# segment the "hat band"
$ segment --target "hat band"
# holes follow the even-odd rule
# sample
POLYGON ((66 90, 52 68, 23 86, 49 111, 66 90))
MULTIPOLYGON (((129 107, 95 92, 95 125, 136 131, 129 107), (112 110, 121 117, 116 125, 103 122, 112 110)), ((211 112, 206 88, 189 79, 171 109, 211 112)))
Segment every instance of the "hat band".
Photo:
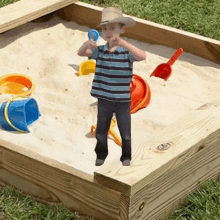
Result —
POLYGON ((110 20, 106 21, 102 21, 101 24, 104 23, 106 23, 110 21, 110 20))
MULTIPOLYGON (((104 24, 105 23, 111 22, 113 20, 101 21, 100 25, 104 24)), ((114 19, 113 19, 114 20, 114 19)))

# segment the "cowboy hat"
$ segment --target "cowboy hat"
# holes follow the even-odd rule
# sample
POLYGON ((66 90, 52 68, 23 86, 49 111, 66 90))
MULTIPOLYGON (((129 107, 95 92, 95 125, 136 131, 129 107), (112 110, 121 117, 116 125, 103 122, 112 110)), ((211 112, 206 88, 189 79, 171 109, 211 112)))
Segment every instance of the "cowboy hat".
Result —
POLYGON ((105 8, 102 10, 102 14, 101 23, 96 27, 101 27, 103 25, 113 23, 122 23, 126 25, 127 27, 131 27, 135 25, 135 20, 129 17, 124 17, 121 10, 113 7, 107 7, 109 8, 105 8))

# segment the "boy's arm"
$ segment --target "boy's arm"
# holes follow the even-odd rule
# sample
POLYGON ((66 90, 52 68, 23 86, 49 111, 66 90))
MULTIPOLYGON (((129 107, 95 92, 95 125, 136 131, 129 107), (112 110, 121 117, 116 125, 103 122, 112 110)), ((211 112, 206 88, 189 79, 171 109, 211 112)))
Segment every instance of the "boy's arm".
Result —
POLYGON ((119 45, 120 46, 122 47, 131 53, 137 61, 147 60, 146 59, 146 53, 140 49, 139 49, 136 47, 130 44, 124 40, 120 38, 119 45))
POLYGON ((91 39, 87 41, 80 47, 78 53, 76 53, 80 56, 86 56, 91 57, 92 55, 92 49, 98 48, 97 47, 97 46, 95 42, 94 41, 94 35, 93 33, 91 39))
POLYGON ((91 57, 92 55, 92 50, 88 48, 88 42, 85 42, 79 49, 77 55, 82 56, 86 56, 91 57))

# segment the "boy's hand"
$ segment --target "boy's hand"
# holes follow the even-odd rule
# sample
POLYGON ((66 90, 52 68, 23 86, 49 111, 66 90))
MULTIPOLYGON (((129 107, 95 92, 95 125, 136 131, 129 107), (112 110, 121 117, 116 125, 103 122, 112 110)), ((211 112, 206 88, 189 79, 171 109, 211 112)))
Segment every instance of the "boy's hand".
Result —
POLYGON ((111 39, 110 38, 109 45, 110 47, 119 46, 120 46, 121 42, 121 39, 117 33, 115 33, 111 39))
POLYGON ((97 46, 95 42, 94 41, 94 35, 92 32, 92 37, 91 38, 88 42, 88 49, 92 49, 90 50, 97 48, 97 46))

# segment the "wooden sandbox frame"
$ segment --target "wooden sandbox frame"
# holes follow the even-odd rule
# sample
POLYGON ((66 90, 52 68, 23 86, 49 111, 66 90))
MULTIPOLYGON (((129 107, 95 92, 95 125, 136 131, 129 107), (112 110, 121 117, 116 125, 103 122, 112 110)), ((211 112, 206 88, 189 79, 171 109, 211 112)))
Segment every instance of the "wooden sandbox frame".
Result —
MULTIPOLYGON (((51 204, 64 204, 68 209, 105 220, 154 220, 163 219, 165 210, 168 215, 176 209, 186 196, 196 188, 199 180, 202 184, 211 179, 216 180, 220 175, 220 99, 207 103, 174 123, 152 137, 150 142, 142 139, 139 144, 132 153, 132 162, 130 167, 123 167, 118 159, 101 167, 93 176, 49 158, 42 156, 37 153, 4 141, 0 137, 0 185, 10 185, 28 194, 32 195, 40 202, 51 204)), ((73 0, 20 0, 20 1, 0 9, 0 33, 4 32, 54 11, 63 19, 70 20, 89 27, 97 29, 96 25, 100 22, 102 8, 94 6, 73 0)), ((125 36, 149 43, 160 44, 175 48, 181 47, 186 51, 220 64, 220 42, 197 35, 133 17, 137 22, 135 27, 127 29, 125 36)))

